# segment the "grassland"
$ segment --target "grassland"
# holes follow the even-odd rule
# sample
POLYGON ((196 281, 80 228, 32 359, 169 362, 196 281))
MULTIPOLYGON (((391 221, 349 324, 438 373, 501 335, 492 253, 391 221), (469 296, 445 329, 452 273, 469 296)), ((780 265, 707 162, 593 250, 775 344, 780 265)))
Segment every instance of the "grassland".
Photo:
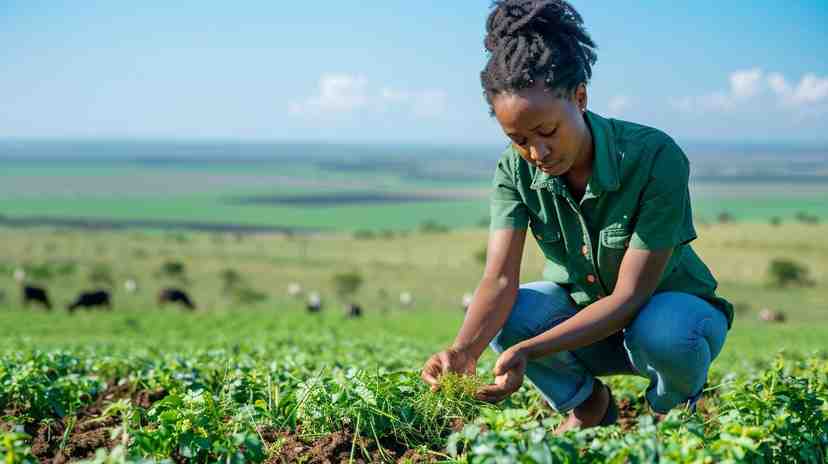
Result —
MULTIPOLYGON (((828 244, 824 240, 828 225, 734 223, 700 226, 695 248, 721 281, 720 293, 738 304, 736 322, 710 376, 710 400, 697 416, 678 411, 656 427, 646 415, 641 396, 647 383, 638 377, 609 378, 623 406, 621 426, 553 438, 544 433, 560 419, 528 385, 496 409, 473 401, 462 382, 437 395, 429 393, 416 374, 427 357, 451 341, 462 320, 461 296, 475 288, 483 267, 476 255, 487 241, 485 228, 456 229, 446 233, 407 232, 361 239, 351 234, 241 236, 232 234, 0 229, 0 289, 5 296, 0 306, 0 386, 1 454, 14 461, 93 458, 97 447, 107 448, 96 462, 152 462, 170 458, 179 462, 313 462, 317 460, 427 462, 442 460, 471 463, 504 461, 540 462, 554 454, 560 462, 623 460, 678 462, 731 459, 735 462, 788 462, 783 457, 805 449, 814 462, 823 462, 827 435, 808 427, 828 427, 827 315, 828 244), (31 268, 33 281, 47 286, 58 309, 21 308, 12 274, 19 267, 31 268), (111 278, 115 309, 111 312, 68 313, 61 308, 81 290, 104 286, 101 279, 111 278), (778 288, 768 285, 767 269, 772 258, 791 258, 807 266, 814 286, 778 288), (365 281, 354 297, 367 311, 362 319, 345 319, 331 277, 342 272, 358 272, 365 281), (186 288, 200 308, 195 313, 155 305, 156 290, 169 284, 186 288), (327 308, 319 315, 306 314, 303 300, 286 295, 290 281, 321 294, 327 308), (248 301, 224 289, 223 271, 230 269, 242 276, 237 285, 265 294, 262 300, 248 301), (756 315, 763 306, 786 313, 786 323, 761 322, 756 315), (160 270, 168 261, 184 264, 184 275, 164 275, 160 270), (405 290, 415 296, 412 306, 401 306, 398 295, 405 290), (139 291, 127 294, 122 282, 135 278, 139 291), (783 348, 788 355, 774 365, 775 354, 783 348), (11 429, 27 432, 28 436, 5 432, 11 429)), ((540 279, 543 262, 535 244, 527 242, 521 281, 540 279)), ((487 352, 480 363, 481 381, 487 381, 495 356, 487 352)))
MULTIPOLYGON (((323 230, 352 231, 360 229, 383 230, 411 230, 430 220, 451 227, 474 227, 488 216, 487 196, 494 161, 486 158, 441 158, 430 151, 427 158, 379 157, 358 161, 319 159, 247 160, 89 161, 0 161, 0 213, 7 218, 37 218, 46 225, 51 218, 82 218, 100 221, 103 225, 122 221, 145 220, 213 224, 308 228, 323 230), (398 197, 424 198, 420 201, 394 201, 398 197), (374 201, 346 201, 348 197, 365 199, 370 196, 374 201), (289 204, 281 200, 294 200, 304 196, 304 202, 289 204)), ((762 162, 758 162, 753 171, 728 177, 703 175, 691 182, 694 212, 698 222, 716 222, 721 213, 727 213, 737 222, 766 223, 773 218, 793 222, 798 213, 804 213, 825 221, 828 216, 828 177, 822 175, 790 177, 761 175, 762 162)), ((702 161, 697 168, 702 173, 710 161, 702 161)), ((770 168, 779 169, 778 162, 764 161, 770 168)))

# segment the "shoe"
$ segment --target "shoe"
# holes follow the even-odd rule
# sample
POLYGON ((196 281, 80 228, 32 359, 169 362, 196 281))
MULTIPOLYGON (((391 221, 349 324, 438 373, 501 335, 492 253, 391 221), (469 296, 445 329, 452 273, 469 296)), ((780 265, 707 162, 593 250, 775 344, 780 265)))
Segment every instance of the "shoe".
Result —
POLYGON ((615 424, 617 422, 619 415, 619 410, 617 405, 615 401, 610 388, 608 385, 604 384, 604 386, 607 390, 609 397, 609 404, 603 418, 601 420, 598 425, 601 426, 606 426, 615 424))

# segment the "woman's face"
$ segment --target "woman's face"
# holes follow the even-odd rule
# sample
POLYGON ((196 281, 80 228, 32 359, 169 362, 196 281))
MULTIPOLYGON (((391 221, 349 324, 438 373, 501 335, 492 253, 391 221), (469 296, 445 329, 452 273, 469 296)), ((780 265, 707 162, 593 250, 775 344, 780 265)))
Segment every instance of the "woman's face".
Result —
POLYGON ((583 156, 590 156, 591 138, 583 113, 587 102, 586 88, 582 83, 570 96, 561 96, 556 92, 548 90, 541 81, 532 86, 514 93, 504 93, 497 95, 491 100, 496 118, 518 152, 526 160, 548 174, 555 176, 563 175, 575 165, 581 163, 583 156))

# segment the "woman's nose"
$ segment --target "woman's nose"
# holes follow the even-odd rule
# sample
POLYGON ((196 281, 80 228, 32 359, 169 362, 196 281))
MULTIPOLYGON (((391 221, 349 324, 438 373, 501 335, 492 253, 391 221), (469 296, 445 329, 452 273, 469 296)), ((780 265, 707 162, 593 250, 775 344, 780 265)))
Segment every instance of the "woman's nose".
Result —
POLYGON ((530 146, 530 154, 531 158, 535 161, 541 161, 545 159, 548 155, 549 151, 547 146, 543 144, 538 144, 530 146))

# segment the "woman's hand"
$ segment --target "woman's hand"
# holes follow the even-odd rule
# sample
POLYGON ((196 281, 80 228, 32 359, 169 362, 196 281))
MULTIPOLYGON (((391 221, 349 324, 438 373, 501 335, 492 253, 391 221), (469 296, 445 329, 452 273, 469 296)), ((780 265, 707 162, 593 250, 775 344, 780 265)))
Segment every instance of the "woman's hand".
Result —
POLYGON ((477 393, 477 398, 483 401, 494 403, 498 402, 506 398, 519 389, 523 383, 525 370, 528 358, 525 352, 516 346, 514 346, 502 352, 497 360, 493 370, 496 377, 493 384, 484 386, 479 389, 477 393))
POLYGON ((439 390, 439 377, 444 374, 451 372, 461 374, 474 375, 476 372, 476 364, 477 360, 469 353, 463 350, 448 349, 433 355, 425 364, 421 373, 421 378, 431 386, 432 391, 439 390))

